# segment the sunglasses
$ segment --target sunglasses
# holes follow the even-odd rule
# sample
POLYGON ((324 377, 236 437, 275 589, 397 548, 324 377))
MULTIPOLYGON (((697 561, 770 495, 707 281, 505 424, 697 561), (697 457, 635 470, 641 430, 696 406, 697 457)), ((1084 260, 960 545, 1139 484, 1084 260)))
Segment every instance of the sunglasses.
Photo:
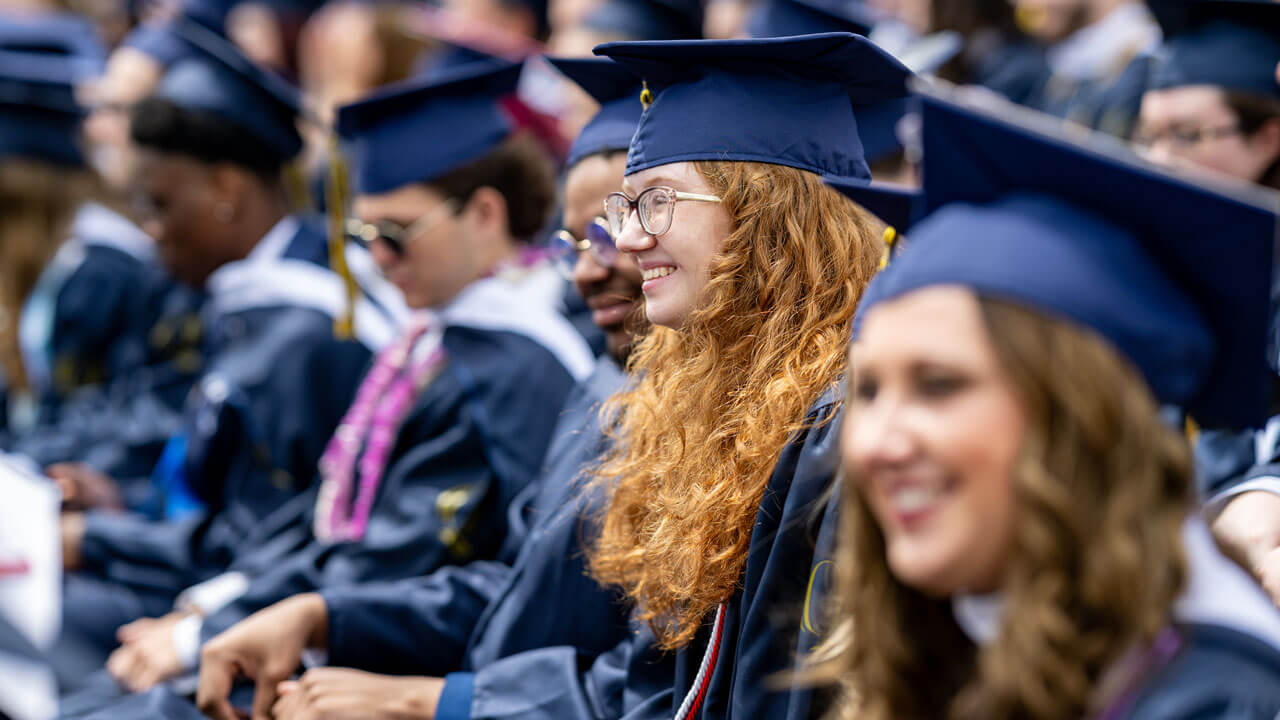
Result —
POLYGON ((456 213, 457 203, 453 198, 445 201, 407 226, 388 220, 382 220, 370 223, 354 218, 348 219, 346 223, 346 233, 348 237, 367 248, 376 241, 381 243, 397 256, 404 256, 408 242, 433 226, 447 214, 456 213))
POLYGON ((567 230, 561 229, 553 235, 548 246, 551 258, 558 270, 567 278, 571 277, 580 252, 588 251, 597 263, 604 267, 612 267, 618 256, 618 251, 605 218, 597 216, 585 225, 581 241, 567 230))

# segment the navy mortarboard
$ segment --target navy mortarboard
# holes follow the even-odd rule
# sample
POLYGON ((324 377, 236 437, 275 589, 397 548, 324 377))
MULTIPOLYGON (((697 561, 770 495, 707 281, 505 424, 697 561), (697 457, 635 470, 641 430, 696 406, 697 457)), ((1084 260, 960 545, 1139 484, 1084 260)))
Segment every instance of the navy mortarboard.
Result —
POLYGON ((611 57, 643 79, 645 109, 628 153, 627 174, 680 161, 721 160, 779 164, 837 178, 869 180, 870 174, 858 134, 857 109, 907 95, 908 68, 859 35, 833 33, 806 37, 712 41, 658 41, 603 44, 595 53, 611 57))
POLYGON ((67 165, 80 165, 83 161, 77 142, 83 110, 76 100, 75 87, 100 72, 103 56, 90 27, 69 15, 18 17, 0 16, 0 156, 18 156, 67 165))
POLYGON ((602 152, 627 150, 637 127, 643 106, 637 99, 641 90, 640 80, 630 71, 613 61, 605 58, 576 58, 570 59, 548 58, 552 65, 582 88, 600 104, 600 109, 577 136, 569 151, 567 166, 571 167, 583 158, 602 152))
POLYGON ((20 14, 0 13, 0 51, 58 55, 102 61, 105 50, 93 26, 79 16, 63 13, 40 13, 20 14))
POLYGON ((1152 90, 1192 85, 1209 85, 1265 96, 1280 97, 1280 4, 1269 0, 1207 0, 1183 6, 1163 7, 1164 3, 1158 3, 1157 17, 1161 20, 1166 36, 1165 48, 1151 80, 1152 90))
POLYGON ((172 30, 192 46, 193 53, 170 66, 154 95, 187 110, 208 112, 249 132, 283 163, 300 153, 302 142, 297 125, 301 109, 300 92, 286 81, 251 61, 226 39, 195 21, 178 21, 172 30))
POLYGON ((1212 190, 1144 164, 1117 142, 1071 140, 1055 132, 1036 115, 1016 125, 1017 108, 1000 104, 1000 117, 937 97, 922 98, 925 206, 932 213, 913 228, 910 243, 870 287, 859 311, 926 286, 949 284, 970 287, 981 295, 1022 304, 1074 321, 1099 333, 1136 365, 1159 401, 1183 407, 1203 424, 1243 426, 1263 420, 1266 407, 1265 339, 1276 217, 1264 198, 1212 190))
POLYGON ((747 23, 747 33, 753 37, 782 37, 832 32, 848 32, 866 36, 881 18, 879 13, 861 0, 763 0, 754 7, 747 23))
POLYGON ((619 39, 636 40, 688 39, 701 37, 702 24, 702 5, 695 0, 605 0, 585 16, 581 24, 584 28, 619 39))
POLYGON ((923 194, 919 190, 906 186, 884 183, 827 179, 830 185, 874 215, 892 229, 892 233, 886 236, 886 242, 892 242, 898 233, 904 233, 909 230, 923 204, 923 194))
POLYGON ((382 193, 414 182, 427 182, 486 154, 509 136, 519 126, 511 110, 523 65, 516 63, 499 61, 461 66, 424 81, 396 86, 338 110, 337 130, 348 144, 353 160, 353 173, 357 191, 366 194, 382 193))

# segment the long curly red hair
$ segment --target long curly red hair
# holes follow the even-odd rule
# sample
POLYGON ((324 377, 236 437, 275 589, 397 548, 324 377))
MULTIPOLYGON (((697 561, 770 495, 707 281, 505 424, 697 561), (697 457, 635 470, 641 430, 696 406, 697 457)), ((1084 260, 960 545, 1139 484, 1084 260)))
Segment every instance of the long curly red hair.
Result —
POLYGON ((694 165, 721 198, 734 226, 714 264, 701 306, 681 330, 657 327, 635 347, 628 361, 637 385, 612 399, 603 410, 613 418, 613 448, 593 470, 594 482, 610 492, 598 535, 589 546, 590 569, 599 582, 621 588, 667 650, 689 644, 705 615, 735 590, 745 563, 754 519, 772 468, 789 439, 804 426, 807 408, 843 374, 850 322, 866 284, 877 270, 882 246, 868 215, 806 171, 761 163, 701 162, 694 165))

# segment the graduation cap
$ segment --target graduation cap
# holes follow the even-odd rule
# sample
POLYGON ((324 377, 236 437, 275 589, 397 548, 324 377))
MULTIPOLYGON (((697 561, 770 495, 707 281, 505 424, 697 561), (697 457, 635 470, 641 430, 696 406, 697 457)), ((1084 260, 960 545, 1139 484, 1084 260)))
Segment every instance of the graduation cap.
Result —
MULTIPOLYGON (((897 98, 858 110, 859 136, 863 144, 864 154, 869 164, 873 165, 892 156, 903 149, 903 140, 899 136, 899 124, 914 108, 913 99, 909 98, 897 98)), ((963 41, 957 32, 944 31, 920 38, 896 57, 913 72, 925 75, 932 75, 963 50, 963 41)))
POLYGON ((80 16, 67 13, 56 13, 16 14, 0 13, 0 51, 60 56, 100 62, 105 58, 105 50, 94 26, 80 16))
POLYGON ((639 99, 646 105, 628 153, 627 174, 679 161, 714 160, 773 163, 840 178, 870 179, 858 132, 857 111, 861 108, 907 95, 906 83, 912 72, 863 37, 843 32, 802 37, 735 40, 690 40, 607 43, 594 49, 597 54, 611 57, 640 77, 646 86, 639 99))
POLYGON ((348 143, 357 190, 369 194, 383 193, 414 182, 428 182, 481 157, 503 142, 518 126, 509 102, 515 95, 523 64, 501 61, 463 65, 434 77, 394 86, 356 103, 338 109, 337 132, 348 143))
POLYGON ((1164 89, 1189 85, 1210 85, 1272 97, 1280 97, 1280 79, 1276 76, 1280 62, 1280 4, 1271 0, 1203 0, 1192 3, 1154 2, 1152 7, 1164 30, 1166 41, 1151 81, 1151 89, 1164 89))
POLYGON ((894 236, 908 231, 918 215, 923 203, 923 194, 920 190, 905 186, 887 183, 840 180, 828 178, 825 182, 873 214, 893 230, 894 236))
POLYGON ((170 28, 191 47, 192 53, 174 63, 161 80, 154 94, 185 109, 210 113, 245 130, 278 156, 282 163, 296 156, 301 151, 302 141, 297 128, 297 120, 302 113, 300 93, 295 87, 270 71, 252 62, 227 39, 198 23, 179 18, 170 28))
POLYGON ((861 0, 763 0, 753 8, 747 22, 747 34, 754 38, 794 36, 833 32, 847 32, 866 36, 882 18, 881 14, 861 0))
POLYGON ((1141 161, 1119 142, 1107 138, 1073 139, 1061 134, 1052 120, 1001 102, 994 111, 932 92, 922 98, 926 218, 913 227, 910 242, 870 286, 859 311, 926 286, 963 285, 986 297, 1014 302, 1083 325, 1103 336, 1141 371, 1158 401, 1182 406, 1204 425, 1242 427, 1260 422, 1266 416, 1268 373, 1265 354, 1273 248, 1277 226, 1274 198, 1252 188, 1210 189, 1141 161))
POLYGON ((24 157, 70 166, 83 165, 77 142, 84 111, 76 99, 76 86, 101 72, 104 52, 91 26, 77 18, 59 14, 16 17, 0 16, 0 157, 24 157))
POLYGON ((582 21, 582 26, 593 31, 635 40, 690 39, 701 37, 702 23, 702 4, 697 0, 606 0, 589 12, 582 21))
POLYGON ((600 109, 584 127, 571 146, 566 166, 571 167, 584 158, 603 152, 627 150, 637 127, 643 107, 636 99, 641 91, 641 81, 631 72, 608 58, 547 58, 551 64, 595 99, 600 105, 600 109))
POLYGON ((180 59, 197 51, 176 28, 178 23, 187 22, 195 23, 219 35, 225 35, 225 23, 230 4, 221 0, 183 0, 178 15, 173 18, 159 19, 143 23, 134 28, 122 41, 122 46, 135 49, 151 57, 163 67, 168 67, 180 59))

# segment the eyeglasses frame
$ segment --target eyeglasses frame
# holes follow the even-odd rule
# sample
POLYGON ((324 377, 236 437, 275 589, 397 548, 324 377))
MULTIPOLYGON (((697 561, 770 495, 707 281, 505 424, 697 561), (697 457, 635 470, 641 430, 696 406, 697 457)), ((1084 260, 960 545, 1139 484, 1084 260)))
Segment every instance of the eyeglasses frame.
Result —
POLYGON ((612 192, 607 195, 604 201, 605 218, 615 242, 625 228, 631 216, 635 215, 639 219, 642 229, 648 234, 655 237, 660 237, 669 231, 674 220, 674 208, 671 214, 671 219, 666 228, 659 232, 653 232, 639 212, 640 201, 648 193, 659 191, 670 193, 674 202, 685 201, 708 202, 719 203, 723 201, 719 196, 683 192, 668 186, 652 186, 642 191, 633 199, 624 192, 618 191, 612 192), (608 211, 609 199, 615 197, 623 197, 628 203, 630 208, 620 226, 614 229, 608 221, 608 211))

